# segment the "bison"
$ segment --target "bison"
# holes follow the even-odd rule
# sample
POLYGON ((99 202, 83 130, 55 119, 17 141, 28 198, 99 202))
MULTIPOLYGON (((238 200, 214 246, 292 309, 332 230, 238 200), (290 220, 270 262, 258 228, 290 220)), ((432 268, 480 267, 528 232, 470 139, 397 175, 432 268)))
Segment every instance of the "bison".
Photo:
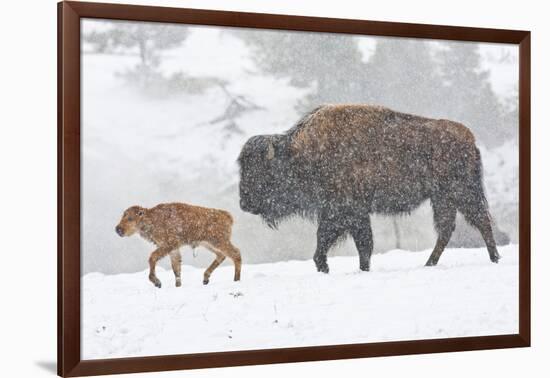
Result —
POLYGON ((125 211, 120 222, 114 229, 119 236, 130 236, 137 232, 140 236, 156 245, 157 249, 151 253, 149 260, 150 270, 149 279, 156 287, 161 288, 161 282, 157 277, 155 272, 156 262, 167 255, 170 255, 172 268, 175 275, 177 287, 181 286, 181 256, 179 250, 182 246, 189 245, 194 248, 200 245, 215 253, 216 258, 204 273, 203 284, 208 284, 210 276, 215 269, 228 257, 233 261, 235 267, 234 280, 239 282, 241 269, 241 253, 230 241, 233 218, 227 211, 207 208, 181 203, 168 203, 158 205, 149 209, 138 206, 132 206, 125 211))
POLYGON ((433 210, 434 226, 438 236, 436 244, 426 265, 436 265, 454 230, 457 210, 461 212, 467 221, 481 232, 487 247, 491 261, 497 263, 500 257, 496 249, 488 206, 483 187, 481 158, 472 133, 465 125, 448 120, 439 120, 398 112, 385 107, 364 104, 322 105, 307 114, 284 134, 252 136, 244 145, 239 156, 240 176, 239 189, 241 210, 259 215, 274 229, 285 218, 297 215, 317 220, 318 224, 316 249, 313 259, 319 272, 328 273, 327 252, 338 241, 349 235, 353 238, 359 255, 360 270, 369 271, 373 247, 370 214, 376 213, 389 215, 408 214, 429 198, 433 210))

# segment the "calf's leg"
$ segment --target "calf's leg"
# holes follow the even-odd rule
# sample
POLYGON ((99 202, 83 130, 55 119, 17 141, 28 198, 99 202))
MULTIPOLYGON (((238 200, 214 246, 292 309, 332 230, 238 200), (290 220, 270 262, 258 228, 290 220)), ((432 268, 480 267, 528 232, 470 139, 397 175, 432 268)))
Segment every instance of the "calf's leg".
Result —
POLYGON ((234 274, 234 281, 240 281, 240 279, 242 260, 240 254, 239 252, 239 254, 232 257, 231 257, 233 261, 235 269, 234 274))
POLYGON ((215 242, 212 247, 214 252, 218 254, 222 255, 231 259, 234 265, 234 281, 239 281, 240 277, 242 261, 241 256, 239 249, 234 246, 229 240, 219 242, 215 242))
POLYGON ((175 277, 175 286, 180 288, 181 284, 181 254, 179 250, 175 250, 170 253, 170 254, 172 270, 173 270, 175 277))
POLYGON ((226 246, 223 250, 227 252, 227 256, 233 261, 234 267, 234 281, 240 281, 240 277, 242 261, 241 256, 239 249, 232 245, 232 243, 228 241, 226 246))
POLYGON ((240 281, 241 264, 242 265, 241 255, 239 249, 234 246, 229 240, 216 244, 217 251, 221 253, 227 257, 231 259, 234 265, 234 281, 240 281))
POLYGON ((149 275, 149 279, 156 287, 161 288, 161 282, 156 276, 155 270, 156 266, 156 264, 159 260, 165 256, 170 253, 170 249, 164 248, 159 248, 153 252, 150 256, 149 261, 150 270, 149 275))
POLYGON ((203 284, 206 285, 209 283, 209 279, 213 271, 225 260, 225 256, 222 254, 216 251, 212 248, 211 250, 216 254, 216 258, 206 270, 205 270, 203 278, 203 284))

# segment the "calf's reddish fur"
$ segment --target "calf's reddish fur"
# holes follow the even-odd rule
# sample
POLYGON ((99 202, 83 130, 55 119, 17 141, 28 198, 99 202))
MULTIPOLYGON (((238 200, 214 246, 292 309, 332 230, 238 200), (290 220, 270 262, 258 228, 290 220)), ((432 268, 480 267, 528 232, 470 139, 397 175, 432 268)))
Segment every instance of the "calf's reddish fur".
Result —
POLYGON ((233 221, 232 217, 227 211, 202 207, 181 203, 168 203, 158 205, 149 209, 138 206, 132 206, 125 211, 120 222, 115 229, 120 236, 130 236, 137 233, 145 239, 155 244, 157 249, 151 253, 149 260, 150 271, 149 279, 156 287, 161 288, 161 282, 155 274, 156 263, 165 256, 170 255, 171 263, 175 276, 177 287, 181 286, 181 257, 179 249, 184 246, 188 245, 192 247, 203 246, 215 254, 216 258, 204 273, 203 283, 208 284, 211 273, 228 257, 233 261, 235 269, 234 274, 234 281, 240 281, 241 259, 240 251, 230 241, 233 221))

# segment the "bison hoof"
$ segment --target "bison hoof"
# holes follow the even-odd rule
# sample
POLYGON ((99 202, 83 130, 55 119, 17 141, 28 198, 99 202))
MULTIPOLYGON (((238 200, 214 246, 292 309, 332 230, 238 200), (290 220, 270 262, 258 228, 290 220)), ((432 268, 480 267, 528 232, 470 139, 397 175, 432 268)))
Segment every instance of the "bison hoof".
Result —
POLYGON ((495 255, 497 256, 491 256, 490 259, 493 263, 498 263, 501 257, 500 255, 495 255))
POLYGON ((426 266, 433 266, 437 265, 437 262, 431 261, 433 260, 428 260, 425 265, 426 266))
POLYGON ((368 266, 360 266, 360 270, 362 271, 366 271, 366 272, 370 271, 370 267, 368 266))
POLYGON ((327 275, 329 272, 329 268, 328 264, 320 264, 316 266, 318 267, 317 268, 318 272, 326 273, 327 275))
POLYGON ((316 255, 315 255, 313 259, 314 262, 316 266, 318 272, 327 273, 329 273, 329 265, 328 267, 326 256, 321 257, 316 255))

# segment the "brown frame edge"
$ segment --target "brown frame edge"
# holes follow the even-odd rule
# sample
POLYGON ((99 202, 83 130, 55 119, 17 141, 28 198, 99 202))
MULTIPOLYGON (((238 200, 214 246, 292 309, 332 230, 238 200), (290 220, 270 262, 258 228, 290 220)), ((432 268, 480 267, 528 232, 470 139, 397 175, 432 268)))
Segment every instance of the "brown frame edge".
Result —
POLYGON ((58 375, 67 377, 80 361, 80 17, 68 3, 58 3, 58 10, 58 375))
POLYGON ((502 335, 498 336, 474 337, 390 342, 363 344, 349 344, 328 346, 256 350, 233 352, 211 353, 127 358, 117 359, 90 360, 82 361, 71 371, 70 376, 110 374, 179 370, 265 364, 302 362, 326 360, 333 360, 372 357, 465 351, 519 347, 526 346, 524 340, 518 335, 502 335), (462 346, 457 348, 457 342, 462 346))
POLYGON ((75 2, 59 2, 58 7, 58 376, 76 376, 144 372, 215 367, 340 359, 522 347, 530 346, 531 331, 530 318, 531 305, 530 286, 530 56, 530 32, 524 31, 399 23, 248 13, 161 7, 75 2), (142 21, 185 23, 191 24, 359 34, 386 36, 520 44, 519 93, 520 205, 519 334, 489 336, 389 342, 228 352, 93 360, 80 360, 80 18, 101 18, 142 21))

